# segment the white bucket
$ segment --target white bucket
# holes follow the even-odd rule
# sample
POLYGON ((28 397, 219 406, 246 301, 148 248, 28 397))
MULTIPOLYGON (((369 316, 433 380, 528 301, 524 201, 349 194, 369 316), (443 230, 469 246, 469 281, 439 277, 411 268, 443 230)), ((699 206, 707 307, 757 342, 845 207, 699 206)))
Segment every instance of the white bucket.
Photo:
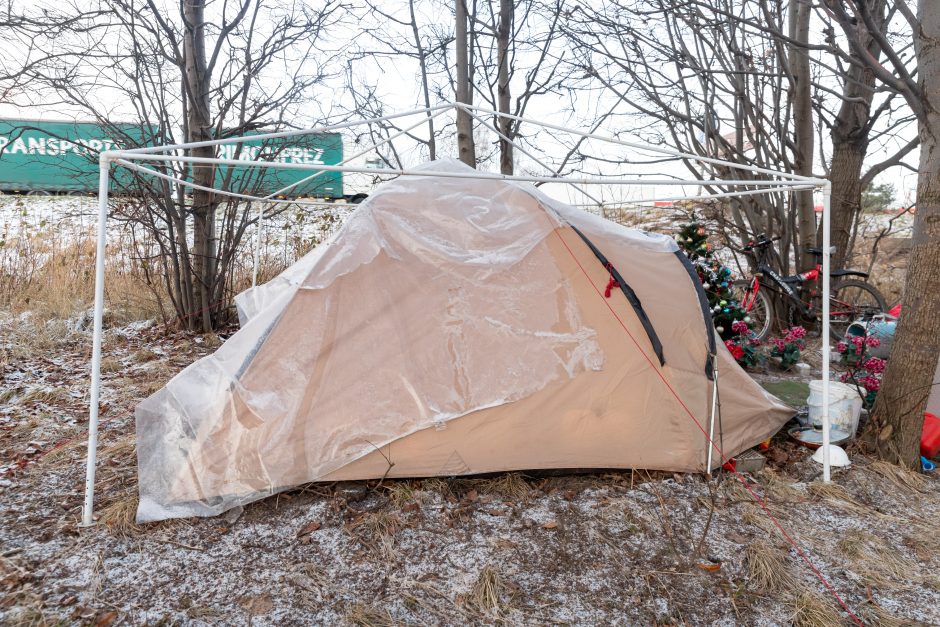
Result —
MULTIPOLYGON (((856 432, 863 403, 855 387, 844 383, 829 381, 829 415, 831 431, 840 431, 848 434, 848 437, 854 437, 856 432)), ((822 397, 823 381, 819 380, 809 382, 810 392, 807 402, 809 409, 809 420, 814 427, 821 428, 823 410, 822 397)))

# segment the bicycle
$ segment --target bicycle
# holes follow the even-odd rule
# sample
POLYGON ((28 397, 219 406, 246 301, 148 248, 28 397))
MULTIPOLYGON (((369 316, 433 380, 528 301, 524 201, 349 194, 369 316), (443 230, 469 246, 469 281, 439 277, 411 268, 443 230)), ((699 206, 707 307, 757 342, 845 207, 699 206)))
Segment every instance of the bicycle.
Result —
MULTIPOLYGON (((822 249, 814 248, 808 249, 817 259, 816 266, 804 272, 788 276, 781 276, 770 266, 769 259, 772 242, 780 238, 769 239, 762 234, 744 246, 743 252, 753 258, 756 263, 757 270, 751 278, 732 282, 732 292, 750 318, 750 327, 758 339, 765 339, 769 333, 774 319, 774 301, 766 295, 768 291, 778 294, 788 306, 787 321, 792 324, 797 316, 802 321, 814 323, 819 321, 822 313, 822 300, 817 289, 810 288, 809 304, 802 297, 806 283, 816 281, 822 273, 822 249)), ((859 318, 868 318, 887 311, 885 299, 877 289, 865 280, 870 275, 863 271, 847 269, 830 270, 830 276, 834 281, 830 288, 830 334, 835 341, 843 339, 849 326, 859 318)))

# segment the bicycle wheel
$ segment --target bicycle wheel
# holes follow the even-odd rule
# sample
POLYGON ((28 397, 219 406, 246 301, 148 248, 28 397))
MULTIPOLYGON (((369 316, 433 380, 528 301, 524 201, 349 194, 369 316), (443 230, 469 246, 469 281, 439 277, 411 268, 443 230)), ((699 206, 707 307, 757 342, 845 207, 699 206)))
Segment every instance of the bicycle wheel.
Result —
POLYGON ((832 286, 830 300, 830 335, 835 341, 844 339, 848 327, 854 322, 860 318, 886 312, 887 308, 885 300, 879 291, 872 285, 866 282, 858 280, 843 280, 832 286))
MULTIPOLYGON (((750 309, 747 314, 750 318, 749 326, 759 339, 763 340, 769 335, 774 317, 772 303, 765 292, 759 289, 754 297, 750 309)), ((746 303, 752 301, 750 291, 751 281, 745 280, 733 281, 731 287, 733 298, 740 303, 746 303)))

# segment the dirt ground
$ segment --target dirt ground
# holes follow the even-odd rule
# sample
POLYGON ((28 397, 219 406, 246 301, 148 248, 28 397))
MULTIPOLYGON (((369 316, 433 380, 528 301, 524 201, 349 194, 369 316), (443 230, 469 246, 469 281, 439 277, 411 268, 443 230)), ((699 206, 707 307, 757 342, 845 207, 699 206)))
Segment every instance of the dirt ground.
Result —
MULTIPOLYGON (((539 624, 836 625, 852 621, 736 478, 724 474, 707 483, 702 476, 636 472, 547 475, 504 474, 486 478, 306 485, 221 517, 135 526, 136 486, 133 406, 197 357, 214 349, 219 338, 172 333, 143 323, 110 329, 106 335, 97 527, 78 530, 83 491, 89 338, 86 319, 40 324, 23 315, 0 326, 0 624, 79 624, 102 625, 210 624, 257 625, 539 624)), ((778 436, 768 453, 768 469, 746 479, 855 615, 869 625, 940 624, 940 477, 902 472, 853 453, 853 465, 823 485, 807 451, 778 436)))

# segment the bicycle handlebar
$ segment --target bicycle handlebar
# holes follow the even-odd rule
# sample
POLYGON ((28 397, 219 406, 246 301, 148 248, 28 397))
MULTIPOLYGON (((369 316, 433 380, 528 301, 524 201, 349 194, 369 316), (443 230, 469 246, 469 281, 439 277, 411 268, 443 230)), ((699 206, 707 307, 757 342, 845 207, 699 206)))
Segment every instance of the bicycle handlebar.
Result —
POLYGON ((782 239, 779 235, 769 239, 765 234, 759 234, 755 239, 747 243, 744 248, 744 251, 751 251, 756 248, 763 248, 770 245, 771 243, 782 239))

